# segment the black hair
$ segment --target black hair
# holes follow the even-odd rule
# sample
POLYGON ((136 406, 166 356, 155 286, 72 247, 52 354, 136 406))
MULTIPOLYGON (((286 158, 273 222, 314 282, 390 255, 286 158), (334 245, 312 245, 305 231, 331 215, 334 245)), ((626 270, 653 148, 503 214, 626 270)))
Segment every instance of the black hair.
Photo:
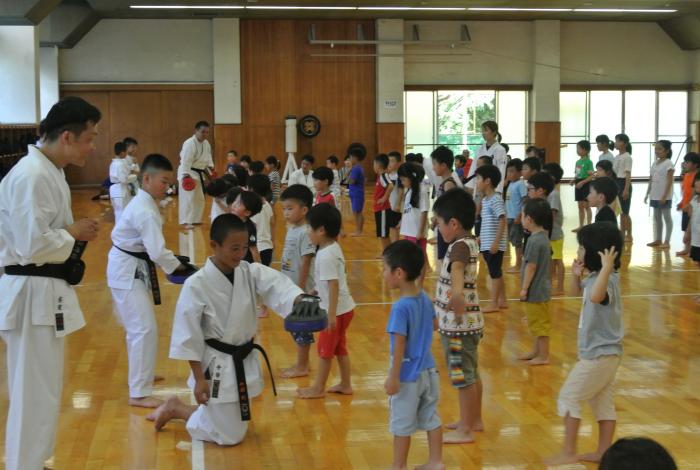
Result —
POLYGON ((405 177, 409 179, 411 183, 411 196, 410 203, 413 208, 420 208, 421 186, 422 182, 425 176, 425 171, 421 165, 411 162, 407 162, 402 164, 401 164, 397 171, 398 177, 405 177))
POLYGON ((700 166, 700 154, 699 154, 695 152, 690 152, 686 154, 684 158, 684 162, 687 162, 693 164, 697 167, 700 166))
POLYGON ((661 146, 666 150, 668 154, 666 158, 670 159, 671 158, 673 154, 672 145, 671 141, 662 139, 663 140, 658 140, 656 143, 661 146))
POLYGON ((433 212, 446 223, 455 218, 464 230, 470 230, 473 228, 475 219, 476 207, 472 196, 462 188, 452 188, 444 193, 437 199, 433 205, 433 212))
POLYGON ((339 164, 339 160, 337 156, 334 155, 330 155, 327 159, 327 161, 329 161, 335 165, 337 166, 339 164))
POLYGON ((610 140, 608 136, 604 134, 603 134, 596 136, 596 143, 599 143, 604 144, 607 146, 609 150, 613 150, 614 148, 614 142, 610 140))
POLYGON ((422 154, 410 153, 409 153, 405 155, 405 162, 407 163, 411 162, 412 163, 422 164, 423 160, 422 154))
POLYGON ((536 225, 541 227, 548 231, 551 230, 553 221, 552 211, 548 202, 544 199, 533 198, 528 200, 523 207, 523 217, 530 217, 536 225))
POLYGON ((321 203, 312 207, 307 214, 307 220, 310 226, 314 231, 322 227, 324 228, 326 236, 330 238, 336 238, 340 233, 342 222, 341 212, 335 207, 328 203, 321 203))
POLYGON ((582 149, 588 153, 591 149, 591 143, 587 140, 581 140, 577 142, 577 146, 581 147, 582 149))
POLYGON ((209 128, 210 126, 210 124, 206 121, 198 121, 195 125, 195 130, 198 130, 204 127, 209 128))
POLYGON ((127 147, 131 145, 138 145, 138 141, 135 138, 131 137, 125 137, 123 140, 123 142, 127 147))
POLYGON ((243 191, 243 187, 237 186, 230 189, 229 190, 226 194, 226 204, 230 206, 237 198, 243 191))
POLYGON ((363 161, 366 156, 367 151, 365 146, 361 143, 357 142, 352 142, 348 147, 347 151, 347 155, 357 158, 358 161, 363 161))
POLYGON ((467 161, 466 157, 460 154, 454 156, 454 158, 455 162, 459 161, 460 162, 464 165, 466 165, 466 161, 467 161))
POLYGON ((504 149, 506 152, 507 155, 510 149, 509 145, 505 143, 501 143, 501 145, 504 149))
POLYGON ((263 173, 264 169, 264 163, 261 161, 254 161, 249 164, 249 170, 254 174, 256 174, 263 173))
POLYGON ((507 164, 506 168, 513 167, 519 172, 522 171, 523 162, 521 159, 517 158, 512 158, 507 164))
POLYGON ((63 132, 68 131, 78 137, 85 131, 90 123, 97 124, 100 120, 102 116, 98 108, 79 97, 65 97, 52 106, 45 118, 41 122, 39 128, 39 133, 42 139, 47 142, 54 142, 63 132))
POLYGON ((631 154, 632 152, 632 145, 628 136, 628 135, 622 133, 616 135, 615 138, 616 142, 618 140, 623 142, 624 143, 625 143, 626 152, 631 154))
POLYGON ((647 438, 639 437, 619 438, 613 445, 606 450, 601 459, 598 469, 601 470, 676 470, 677 466, 673 458, 665 448, 655 441, 647 438))
POLYGON ((333 172, 330 168, 323 166, 315 169, 312 173, 312 178, 316 180, 322 180, 327 181, 329 186, 333 183, 334 176, 333 172))
POLYGON ((346 155, 344 158, 344 161, 346 161, 350 160, 350 155, 346 155))
POLYGON ((537 157, 527 157, 522 161, 523 166, 526 165, 532 170, 534 170, 538 172, 541 171, 542 165, 541 160, 537 157))
POLYGON ((152 173, 160 171, 173 171, 172 163, 168 159, 168 158, 160 154, 149 154, 143 161, 141 165, 138 179, 141 183, 144 173, 152 173))
POLYGON ((495 133, 496 135, 496 140, 500 143, 502 138, 501 134, 499 132, 498 125, 495 121, 489 120, 490 121, 485 121, 481 126, 482 129, 488 129, 495 133))
POLYGON ((241 162, 245 162, 249 164, 249 166, 252 161, 252 159, 249 154, 245 154, 241 156, 240 160, 241 162))
POLYGON ((114 154, 117 155, 126 152, 127 147, 125 143, 123 142, 116 142, 114 145, 114 154))
POLYGON ((247 185, 249 189, 261 197, 271 201, 272 196, 271 191, 271 183, 269 177, 261 173, 255 173, 257 174, 250 175, 247 180, 247 185))
POLYGON ((616 178, 617 176, 613 170, 613 165, 611 161, 607 160, 601 160, 596 163, 596 168, 600 168, 608 174, 610 174, 612 178, 616 178))
POLYGON ((562 168, 559 164, 554 162, 550 162, 543 165, 543 171, 550 175, 554 180, 555 185, 560 183, 563 176, 564 172, 562 168))
POLYGON ((585 250, 585 254, 583 262, 585 267, 590 271, 599 271, 602 267, 599 253, 609 248, 614 247, 617 253, 614 265, 616 271, 620 266, 620 258, 623 247, 623 241, 621 232, 615 224, 611 222, 597 222, 583 227, 577 233, 577 241, 579 245, 583 246, 585 250))
POLYGON ((277 171, 280 167, 280 163, 278 159, 274 156, 271 155, 266 158, 265 162, 269 165, 271 165, 277 171))
POLYGON ((549 195, 553 191, 555 184, 554 178, 549 174, 545 172, 539 172, 529 178, 528 185, 531 185, 536 189, 540 188, 545 190, 545 195, 549 195))
POLYGON ((481 161, 485 162, 486 165, 492 165, 493 163, 493 158, 492 156, 484 155, 479 157, 478 157, 477 161, 481 160, 481 161))
POLYGON ((291 200, 295 201, 308 208, 311 208, 313 201, 313 194, 310 189, 306 186, 301 184, 294 184, 289 186, 281 193, 280 198, 281 201, 291 200))
POLYGON ((250 211, 250 217, 257 215, 262 209, 263 204, 261 196, 260 196, 252 191, 245 190, 240 187, 235 187, 230 189, 226 195, 226 201, 227 205, 233 204, 240 195, 241 201, 246 210, 250 211))
POLYGON ((393 157, 397 162, 401 162, 402 159, 401 154, 400 152, 396 151, 392 151, 388 153, 388 157, 392 158, 393 157))
POLYGON ((234 154, 236 156, 238 155, 237 151, 232 149, 228 151, 227 154, 234 154))
POLYGON ((232 232, 247 232, 247 227, 246 223, 234 214, 228 213, 218 215, 211 224, 210 233, 210 239, 220 245, 222 245, 227 236, 232 232))
POLYGON ((499 169, 493 165, 487 164, 479 167, 475 169, 475 174, 481 176, 482 180, 490 179, 490 183, 493 188, 496 188, 499 184, 502 178, 499 169))
POLYGON ((399 240, 392 243, 385 248, 382 253, 382 258, 392 272, 400 267, 406 274, 406 281, 415 281, 420 275, 424 266, 425 258, 423 253, 419 246, 407 240, 399 240))
POLYGON ((379 164, 380 168, 386 170, 389 164, 389 158, 387 154, 382 153, 380 154, 379 154, 374 157, 374 162, 378 164, 379 164))
POLYGON ((538 153, 539 152, 539 148, 535 146, 531 145, 527 147, 525 153, 527 154, 534 151, 534 152, 538 153))
POLYGON ((451 172, 454 164, 454 155, 451 149, 443 145, 441 145, 434 150, 431 154, 431 159, 436 162, 440 164, 445 164, 451 172))
POLYGON ((212 180, 206 187, 205 190, 206 194, 212 197, 217 198, 226 195, 233 186, 229 179, 225 179, 223 177, 212 180))
POLYGON ((312 166, 315 162, 315 160, 313 156, 309 154, 307 154, 303 156, 301 160, 302 162, 305 161, 309 162, 312 166))
POLYGON ((219 178, 222 179, 226 181, 230 184, 231 187, 239 186, 239 182, 237 178, 234 174, 226 173, 219 178))
POLYGON ((592 189, 594 189, 598 194, 603 194, 606 202, 606 204, 612 204, 617 196, 618 194, 618 188, 616 182, 610 177, 605 176, 603 177, 595 178, 590 184, 592 189))

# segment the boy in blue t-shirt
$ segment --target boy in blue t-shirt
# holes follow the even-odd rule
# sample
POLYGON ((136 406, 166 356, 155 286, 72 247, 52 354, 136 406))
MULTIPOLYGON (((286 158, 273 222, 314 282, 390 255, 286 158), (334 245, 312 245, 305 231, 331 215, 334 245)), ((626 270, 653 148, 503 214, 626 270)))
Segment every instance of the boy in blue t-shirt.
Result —
POLYGON ((390 430, 394 437, 394 447, 393 468, 406 468, 411 436, 418 428, 427 431, 429 447, 429 462, 425 465, 430 468, 442 468, 442 436, 441 421, 437 413, 437 404, 439 396, 439 378, 431 351, 432 336, 436 326, 436 315, 430 298, 416 285, 415 280, 420 276, 424 262, 423 252, 418 246, 408 240, 400 240, 389 245, 383 252, 383 274, 386 284, 391 288, 400 290, 401 298, 393 305, 387 328, 390 338, 391 367, 384 387, 390 398, 390 430))
POLYGON ((366 157, 362 149, 356 147, 349 150, 349 155, 352 166, 348 176, 348 181, 349 195, 351 202, 352 211, 355 218, 356 228, 350 236, 361 236, 363 231, 364 218, 363 211, 365 196, 364 188, 365 182, 365 176, 361 162, 366 157))
POLYGON ((519 158, 515 158, 508 162, 506 172, 506 178, 509 182, 506 191, 505 199, 508 237, 510 244, 514 247, 516 256, 516 261, 515 265, 507 270, 508 273, 520 273, 523 254, 523 230, 522 226, 521 213, 524 201, 527 195, 527 189, 525 181, 522 177, 522 167, 523 163, 519 158))

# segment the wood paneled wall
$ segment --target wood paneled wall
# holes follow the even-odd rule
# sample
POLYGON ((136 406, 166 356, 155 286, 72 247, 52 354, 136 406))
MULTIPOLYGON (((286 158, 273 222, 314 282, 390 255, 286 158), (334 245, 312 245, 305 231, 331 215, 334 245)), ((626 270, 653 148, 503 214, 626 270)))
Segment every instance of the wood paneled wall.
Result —
POLYGON ((321 121, 321 133, 312 140, 298 135, 297 146, 297 159, 307 153, 314 155, 319 166, 332 153, 342 158, 349 143, 357 141, 364 143, 368 150, 368 157, 364 163, 366 171, 371 174, 372 158, 377 148, 375 100, 375 65, 374 46, 322 46, 308 44, 310 24, 315 24, 316 39, 357 39, 357 25, 362 25, 366 40, 374 38, 374 23, 370 21, 324 20, 240 20, 241 51, 242 125, 216 125, 216 146, 217 161, 222 164, 226 151, 233 148, 241 154, 248 153, 256 160, 263 160, 269 155, 274 155, 282 161, 282 170, 286 161, 285 144, 285 116, 294 115, 299 119, 308 114, 316 115, 321 121), (320 54, 333 54, 325 57, 320 54))
POLYGON ((377 123, 377 153, 388 153, 392 151, 400 151, 403 155, 405 146, 404 129, 404 123, 377 123))
MULTIPOLYGON (((100 184, 108 175, 109 165, 113 156, 113 144, 127 136, 133 137, 139 141, 138 157, 141 161, 149 153, 160 153, 168 157, 176 169, 179 162, 179 154, 183 141, 193 134, 195 123, 200 120, 213 122, 213 91, 211 85, 102 85, 96 86, 63 86, 60 93, 64 96, 80 96, 99 108, 102 113, 102 119, 98 127, 97 150, 94 155, 83 168, 69 167, 65 172, 70 185, 85 185, 100 184)), ((214 143, 214 138, 210 135, 210 142, 214 143)))
POLYGON ((561 122, 532 122, 532 132, 534 139, 534 145, 538 147, 546 149, 546 162, 560 162, 561 130, 561 122))

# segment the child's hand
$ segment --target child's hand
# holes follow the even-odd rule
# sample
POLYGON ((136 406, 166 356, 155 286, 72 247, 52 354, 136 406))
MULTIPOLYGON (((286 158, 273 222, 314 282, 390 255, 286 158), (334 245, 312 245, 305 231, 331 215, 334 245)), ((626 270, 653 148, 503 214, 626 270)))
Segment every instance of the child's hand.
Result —
POLYGON ((521 289, 519 296, 520 301, 526 301, 528 296, 528 290, 526 289, 521 289))
POLYGON ((498 241, 494 241, 489 250, 490 254, 496 254, 498 251, 498 241))
POLYGON ((606 249, 602 252, 597 252, 601 258, 602 269, 607 269, 611 271, 614 269, 614 265, 617 253, 615 247, 610 247, 612 248, 606 249))
POLYGON ((689 230, 687 230, 684 235, 683 239, 683 243, 688 244, 690 243, 691 239, 691 235, 689 230))
POLYGON ((196 381, 194 389, 194 395, 196 400, 198 404, 205 405, 208 403, 210 395, 209 385, 207 381, 203 379, 196 381))
POLYGON ((400 387, 400 383, 398 379, 391 374, 386 380, 384 385, 387 395, 393 395, 399 392, 400 387))
POLYGON ((575 187, 578 189, 582 188, 583 184, 583 182, 578 182, 580 183, 575 184, 575 187))
POLYGON ((584 266, 583 262, 582 262, 577 259, 575 259, 572 264, 572 269, 571 267, 572 272, 575 276, 580 277, 583 275, 584 270, 584 266))
POLYGON ((455 312, 455 314, 463 314, 465 311, 465 300, 463 295, 456 295, 451 297, 447 305, 448 310, 455 312))
POLYGON ((330 332, 335 329, 337 323, 337 319, 336 316, 329 316, 328 319, 328 325, 326 330, 329 332, 330 332))

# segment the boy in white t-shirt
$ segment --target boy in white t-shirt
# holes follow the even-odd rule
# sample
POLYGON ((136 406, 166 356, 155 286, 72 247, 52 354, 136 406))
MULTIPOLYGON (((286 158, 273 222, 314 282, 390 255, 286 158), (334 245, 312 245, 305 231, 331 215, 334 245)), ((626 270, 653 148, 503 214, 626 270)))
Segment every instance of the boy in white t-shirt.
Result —
POLYGON ((340 372, 340 382, 328 390, 328 392, 349 395, 353 393, 350 372, 350 364, 347 347, 346 333, 352 320, 355 303, 348 290, 344 256, 341 248, 337 241, 341 227, 341 215, 338 209, 327 203, 321 203, 311 208, 307 217, 309 225, 309 237, 314 245, 318 246, 315 263, 314 274, 321 307, 328 312, 328 328, 320 332, 318 338, 319 363, 317 376, 313 384, 309 387, 298 389, 298 397, 303 398, 324 398, 326 383, 329 375, 333 357, 337 359, 340 372))

